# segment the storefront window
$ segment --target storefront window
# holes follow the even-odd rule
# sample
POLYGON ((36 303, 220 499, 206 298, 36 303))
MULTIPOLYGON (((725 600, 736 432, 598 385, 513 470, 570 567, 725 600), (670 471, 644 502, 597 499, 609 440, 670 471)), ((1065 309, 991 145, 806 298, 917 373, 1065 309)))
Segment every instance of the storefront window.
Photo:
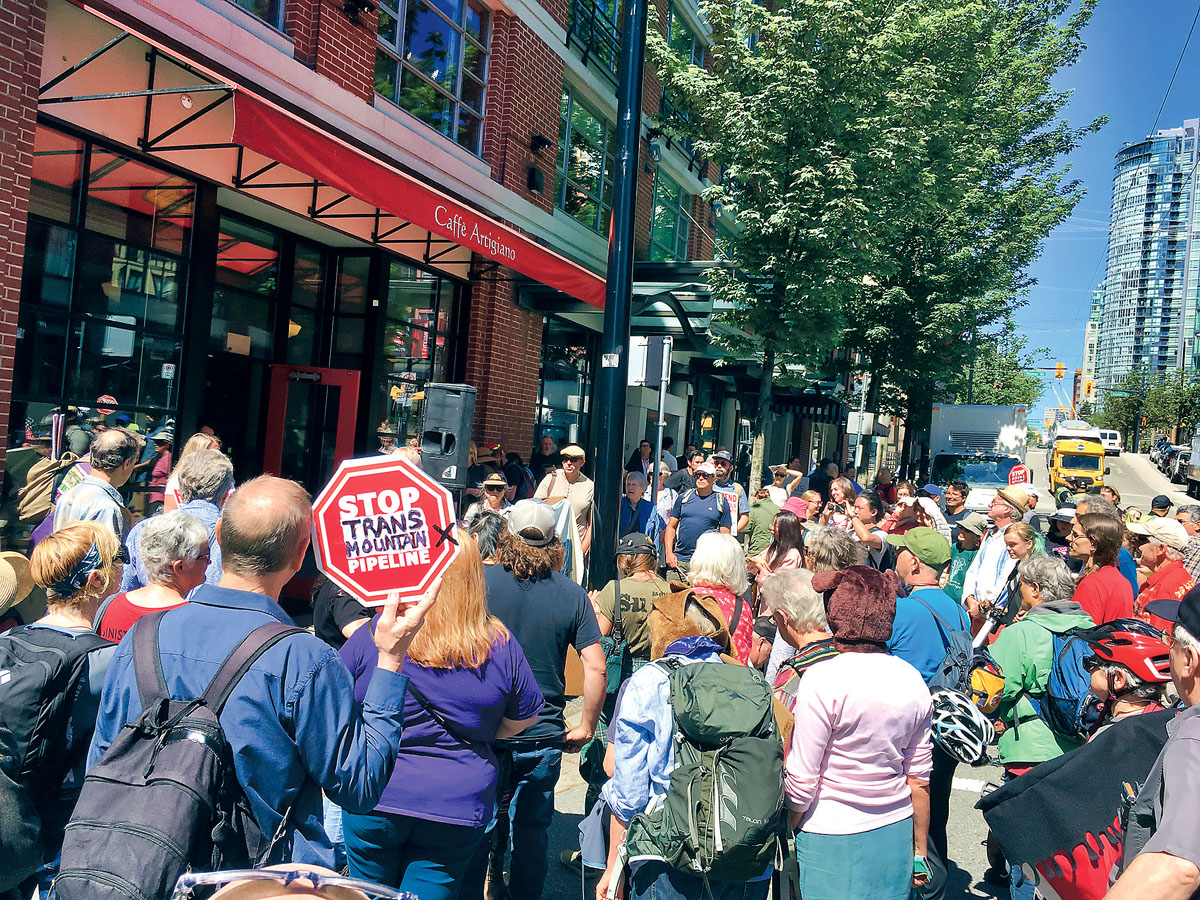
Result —
POLYGON ((210 339, 211 352, 226 352, 269 359, 273 349, 273 312, 279 284, 279 261, 281 240, 278 234, 228 217, 221 217, 210 339))
POLYGON ((375 91, 477 155, 481 153, 482 119, 487 70, 490 12, 476 0, 380 0, 375 72, 375 91))
POLYGON ((45 126, 36 131, 33 177, 14 371, 12 448, 28 440, 24 419, 31 419, 30 432, 40 439, 48 424, 41 421, 55 409, 76 406, 99 424, 114 424, 118 414, 133 422, 139 413, 155 420, 172 417, 177 400, 177 374, 195 185, 175 175, 45 126), (87 168, 87 191, 80 197, 81 173, 87 168))
POLYGON ((585 443, 588 420, 588 399, 590 395, 595 339, 592 334, 554 319, 547 319, 543 334, 538 422, 535 444, 544 435, 550 435, 560 447, 567 443, 585 443))
POLYGON ((372 420, 381 443, 394 439, 400 442, 417 435, 426 383, 448 381, 449 364, 447 342, 454 318, 458 289, 453 282, 392 259, 388 269, 386 317, 379 348, 381 378, 372 395, 372 420))
POLYGON ((319 249, 302 244, 297 244, 294 255, 289 315, 287 326, 287 362, 299 365, 313 365, 317 360, 318 339, 324 295, 325 275, 324 269, 325 261, 324 255, 319 249))
POLYGON ((283 0, 232 0, 236 5, 249 12, 273 27, 281 29, 283 25, 283 0))

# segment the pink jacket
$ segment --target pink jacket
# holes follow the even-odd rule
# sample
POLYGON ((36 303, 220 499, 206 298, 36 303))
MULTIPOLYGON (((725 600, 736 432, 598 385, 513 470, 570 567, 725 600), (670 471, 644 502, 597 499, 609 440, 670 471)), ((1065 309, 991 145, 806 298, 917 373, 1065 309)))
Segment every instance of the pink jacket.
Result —
POLYGON ((809 669, 799 685, 794 712, 795 724, 785 764, 785 795, 790 810, 805 813, 800 825, 805 832, 827 834, 856 834, 901 821, 912 814, 911 792, 905 776, 928 779, 932 765, 931 720, 932 704, 930 694, 919 672, 907 662, 883 653, 843 653, 809 669))

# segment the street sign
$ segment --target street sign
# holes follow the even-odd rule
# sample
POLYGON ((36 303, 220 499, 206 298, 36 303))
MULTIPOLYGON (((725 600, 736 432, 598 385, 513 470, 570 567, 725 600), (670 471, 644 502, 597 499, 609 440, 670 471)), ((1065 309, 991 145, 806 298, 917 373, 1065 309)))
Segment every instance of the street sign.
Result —
POLYGON ((390 591, 398 591, 401 598, 418 598, 448 567, 459 551, 455 536, 456 519, 452 494, 418 467, 396 456, 345 460, 313 503, 315 552, 318 567, 329 579, 368 606, 382 606, 390 591))
POLYGON ((1122 390, 1111 389, 1107 391, 1108 397, 1125 398, 1132 396, 1131 392, 1122 390))
POLYGON ((1027 484, 1032 482, 1030 469, 1023 464, 1017 464, 1009 471, 1008 480, 1009 485, 1027 484))

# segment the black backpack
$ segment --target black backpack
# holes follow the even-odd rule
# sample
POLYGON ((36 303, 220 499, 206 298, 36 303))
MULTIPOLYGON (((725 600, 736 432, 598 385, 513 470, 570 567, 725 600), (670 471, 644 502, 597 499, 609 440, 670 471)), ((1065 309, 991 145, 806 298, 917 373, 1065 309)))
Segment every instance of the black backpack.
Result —
POLYGON ((258 831, 234 768, 232 755, 218 717, 239 680, 268 648, 302 630, 276 622, 257 627, 231 652, 201 696, 191 700, 170 700, 161 665, 158 638, 162 611, 142 617, 132 629, 133 663, 144 713, 121 730, 105 754, 88 772, 65 836, 59 873, 53 887, 60 900, 163 900, 170 895, 179 876, 189 869, 212 870, 266 864, 284 833, 288 815, 269 841, 258 831))
POLYGON ((51 628, 24 625, 0 637, 0 861, 0 892, 16 886, 34 873, 43 860, 42 816, 59 797, 67 772, 89 748, 86 736, 76 737, 74 757, 67 752, 67 727, 89 652, 111 644, 93 633, 70 634, 51 628))

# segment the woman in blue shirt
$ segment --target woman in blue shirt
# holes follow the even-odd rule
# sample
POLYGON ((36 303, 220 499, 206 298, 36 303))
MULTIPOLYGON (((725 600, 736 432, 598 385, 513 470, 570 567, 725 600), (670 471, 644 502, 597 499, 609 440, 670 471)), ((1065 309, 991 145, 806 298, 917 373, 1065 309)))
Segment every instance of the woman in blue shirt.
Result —
POLYGON ((644 497, 648 487, 648 479, 639 472, 628 472, 625 476, 623 496, 620 503, 619 536, 634 532, 639 532, 652 537, 656 536, 658 529, 653 527, 652 522, 656 513, 654 505, 644 497))

